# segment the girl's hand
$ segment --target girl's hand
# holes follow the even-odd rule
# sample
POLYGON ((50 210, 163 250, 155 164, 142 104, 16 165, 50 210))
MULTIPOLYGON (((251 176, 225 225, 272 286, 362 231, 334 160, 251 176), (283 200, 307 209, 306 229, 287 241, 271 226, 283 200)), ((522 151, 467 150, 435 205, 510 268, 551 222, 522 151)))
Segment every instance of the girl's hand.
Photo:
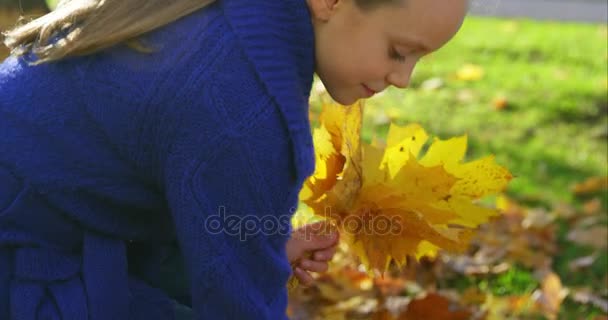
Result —
POLYGON ((301 284, 308 286, 315 282, 309 272, 323 272, 327 271, 329 262, 334 256, 339 239, 339 234, 336 230, 332 228, 329 222, 324 221, 306 225, 293 231, 290 239, 288 240, 286 248, 288 259, 294 270, 294 274, 301 284))

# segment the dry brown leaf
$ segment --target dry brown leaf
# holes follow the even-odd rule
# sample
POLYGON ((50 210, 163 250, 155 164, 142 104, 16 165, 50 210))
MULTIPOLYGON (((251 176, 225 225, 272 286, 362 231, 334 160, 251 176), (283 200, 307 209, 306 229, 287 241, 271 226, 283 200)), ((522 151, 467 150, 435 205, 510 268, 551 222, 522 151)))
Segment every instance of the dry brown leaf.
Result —
POLYGON ((580 245, 584 245, 591 246, 597 249, 606 249, 608 246, 608 227, 604 226, 596 226, 598 225, 587 228, 578 228, 571 231, 567 234, 567 239, 580 245))
POLYGON ((573 186, 573 192, 578 195, 593 193, 601 190, 608 189, 608 177, 591 177, 584 181, 573 186))
POLYGON ((423 319, 428 320, 469 320, 472 314, 467 310, 454 310, 454 309, 449 300, 442 296, 434 293, 429 293, 423 298, 411 301, 406 311, 399 316, 398 320, 419 320, 423 319))
POLYGON ((588 201, 583 204, 583 212, 588 215, 591 215, 600 213, 602 208, 602 204, 600 199, 599 198, 595 198, 588 201))
POLYGON ((503 110, 507 108, 509 104, 508 99, 504 96, 498 96, 493 99, 492 104, 495 110, 499 111, 503 110))
POLYGON ((317 280, 316 285, 320 293, 320 296, 328 300, 336 302, 343 301, 358 295, 364 294, 372 288, 373 284, 373 280, 365 273, 350 268, 346 268, 337 272, 326 273, 319 276, 317 280))
POLYGON ((605 313, 608 313, 608 300, 599 296, 594 294, 589 288, 581 288, 574 291, 571 296, 572 300, 573 300, 579 303, 586 304, 590 304, 600 309, 605 313))
POLYGON ((576 210, 572 205, 565 203, 562 202, 557 204, 553 207, 553 211, 554 215, 558 218, 570 219, 575 217, 577 214, 576 210))
POLYGON ((406 283, 404 279, 400 278, 395 278, 388 276, 383 277, 374 278, 374 285, 382 296, 395 296, 400 294, 405 291, 406 283))
POLYGON ((553 223, 554 217, 547 211, 541 208, 533 209, 528 210, 526 216, 522 222, 522 226, 527 229, 531 228, 542 229, 553 223))

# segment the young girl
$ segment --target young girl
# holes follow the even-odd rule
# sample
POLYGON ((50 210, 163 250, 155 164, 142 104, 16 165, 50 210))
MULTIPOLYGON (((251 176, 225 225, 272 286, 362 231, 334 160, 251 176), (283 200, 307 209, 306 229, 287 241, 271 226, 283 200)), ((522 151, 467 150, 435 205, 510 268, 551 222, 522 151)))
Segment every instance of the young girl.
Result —
POLYGON ((308 119, 308 99, 315 71, 335 100, 347 105, 392 86, 405 88, 416 63, 423 56, 441 47, 457 32, 466 12, 466 0, 83 0, 63 0, 56 11, 7 33, 5 41, 14 54, 0 65, 0 319, 202 319, 284 319, 287 302, 286 283, 292 272, 305 284, 313 280, 307 272, 324 271, 335 250, 337 235, 323 237, 310 226, 291 234, 290 221, 302 183, 314 170, 314 155, 308 119), (189 293, 174 285, 182 276, 188 282, 189 293))

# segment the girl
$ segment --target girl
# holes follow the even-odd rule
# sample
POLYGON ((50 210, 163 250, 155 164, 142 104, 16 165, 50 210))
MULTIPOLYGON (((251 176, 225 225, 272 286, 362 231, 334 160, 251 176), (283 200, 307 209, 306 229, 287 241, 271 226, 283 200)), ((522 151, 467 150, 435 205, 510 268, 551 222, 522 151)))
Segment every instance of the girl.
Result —
POLYGON ((367 98, 391 85, 405 89, 417 60, 445 44, 458 30, 466 12, 466 0, 72 0, 63 0, 56 11, 6 33, 5 42, 14 54, 0 66, 0 319, 173 319, 177 317, 203 319, 284 319, 287 304, 286 283, 294 265, 296 276, 305 283, 312 281, 307 271, 324 271, 339 238, 318 236, 320 224, 297 231, 290 240, 290 220, 302 183, 315 169, 307 108, 314 71, 334 99, 344 105, 367 98), (173 285, 181 275, 188 283, 189 293, 173 285))

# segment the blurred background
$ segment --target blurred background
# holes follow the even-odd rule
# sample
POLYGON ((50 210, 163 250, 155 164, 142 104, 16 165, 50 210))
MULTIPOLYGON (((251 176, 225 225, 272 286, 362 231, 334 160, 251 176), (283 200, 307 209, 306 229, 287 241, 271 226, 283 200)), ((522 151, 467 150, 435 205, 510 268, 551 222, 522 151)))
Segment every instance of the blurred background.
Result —
MULTIPOLYGON (((393 268, 382 277, 369 277, 344 247, 338 254, 329 273, 320 276, 313 287, 298 288, 290 294, 290 315, 295 319, 608 319, 608 62, 608 2, 600 0, 473 0, 472 13, 455 39, 444 48, 421 61, 408 90, 389 90, 373 98, 366 104, 363 134, 365 140, 386 136, 389 124, 420 123, 430 134, 443 139, 464 134, 469 136, 468 160, 494 153, 498 163, 508 168, 516 176, 505 194, 485 201, 502 209, 504 214, 481 229, 468 252, 461 255, 440 254, 437 258, 409 262, 405 269, 393 268)), ((39 0, 0 0, 0 30, 14 26, 18 18, 29 19, 48 11, 47 2, 39 0)), ((322 85, 316 81, 311 100, 311 119, 315 125, 325 94, 322 85)), ((0 47, 0 61, 9 53, 0 47)))

